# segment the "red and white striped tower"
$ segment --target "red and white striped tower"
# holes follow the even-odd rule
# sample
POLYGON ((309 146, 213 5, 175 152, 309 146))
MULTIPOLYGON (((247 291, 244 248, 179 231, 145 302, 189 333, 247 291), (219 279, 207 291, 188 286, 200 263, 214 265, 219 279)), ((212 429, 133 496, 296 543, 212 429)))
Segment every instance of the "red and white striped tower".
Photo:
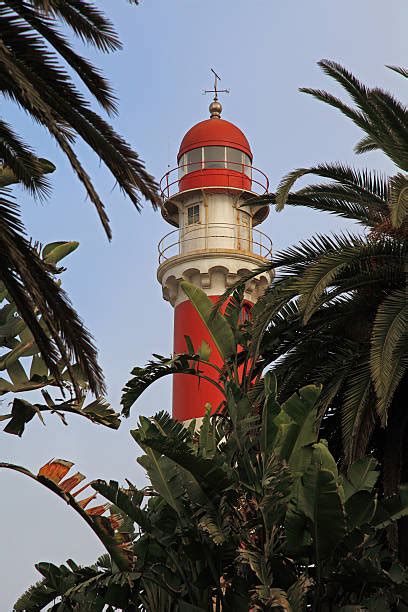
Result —
MULTIPOLYGON (((233 124, 221 118, 222 107, 216 96, 209 108, 211 117, 195 125, 184 135, 177 158, 178 167, 167 172, 161 181, 164 220, 176 228, 159 242, 159 266, 157 275, 162 287, 164 299, 170 302, 174 308, 174 353, 187 352, 185 336, 190 336, 196 350, 204 339, 212 348, 211 361, 220 366, 221 357, 199 316, 179 285, 181 280, 185 279, 201 288, 214 301, 241 276, 270 260, 272 253, 272 242, 267 236, 255 228, 267 217, 270 208, 253 204, 254 196, 268 192, 268 180, 265 174, 252 166, 253 155, 247 139, 241 130, 233 124)), ((173 375, 173 418, 182 421, 203 417, 206 405, 208 401, 215 411, 222 398, 214 386, 193 376, 173 375)), ((245 294, 244 318, 272 279, 267 273, 247 283, 245 294)), ((215 375, 212 368, 207 375, 215 375)))

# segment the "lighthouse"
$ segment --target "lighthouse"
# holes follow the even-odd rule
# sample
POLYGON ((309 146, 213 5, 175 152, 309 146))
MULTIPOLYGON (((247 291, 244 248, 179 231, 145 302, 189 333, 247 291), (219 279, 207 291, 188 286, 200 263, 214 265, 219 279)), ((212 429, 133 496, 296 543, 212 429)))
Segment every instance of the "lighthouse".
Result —
MULTIPOLYGON (((269 206, 256 204, 256 196, 266 194, 269 188, 268 177, 254 166, 252 150, 245 135, 237 126, 221 117, 222 109, 218 96, 216 75, 214 89, 214 98, 209 107, 210 117, 198 123, 188 130, 181 142, 177 158, 177 167, 167 172, 161 180, 160 187, 163 201, 162 214, 166 222, 175 227, 159 243, 159 264, 157 276, 162 287, 163 297, 174 307, 174 354, 187 352, 186 337, 190 338, 196 350, 204 340, 211 348, 210 362, 222 365, 222 360, 203 322, 180 286, 180 280, 186 280, 201 288, 214 302, 241 277, 271 260, 272 244, 270 238, 256 228, 268 216, 269 206)), ((217 388, 209 382, 191 375, 175 374, 173 378, 173 418, 184 422, 203 417, 209 403, 215 412, 223 398, 217 388)), ((249 318, 252 306, 263 293, 270 282, 271 276, 265 273, 247 282, 244 296, 245 300, 241 317, 242 322, 249 318)), ((214 377, 214 370, 208 366, 207 376, 214 377)), ((205 371, 205 365, 200 365, 200 369, 205 371)))

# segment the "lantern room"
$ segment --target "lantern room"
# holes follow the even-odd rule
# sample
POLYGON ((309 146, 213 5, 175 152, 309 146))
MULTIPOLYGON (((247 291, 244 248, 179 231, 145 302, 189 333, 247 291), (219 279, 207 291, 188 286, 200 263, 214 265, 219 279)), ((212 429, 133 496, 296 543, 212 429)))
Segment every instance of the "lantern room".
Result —
POLYGON ((251 190, 252 180, 252 153, 248 142, 242 131, 233 124, 220 118, 221 106, 218 102, 213 102, 210 106, 211 118, 197 124, 188 131, 182 140, 177 158, 178 162, 179 191, 213 186, 251 190))
POLYGON ((192 207, 185 220, 186 203, 189 208, 191 199, 203 201, 212 194, 233 196, 239 203, 243 216, 250 215, 251 225, 255 226, 262 222, 268 214, 269 206, 255 204, 255 197, 269 192, 269 182, 267 177, 260 169, 253 167, 253 157, 250 145, 244 133, 234 124, 221 118, 222 106, 216 98, 209 106, 210 118, 202 121, 190 128, 182 139, 177 157, 178 166, 167 172, 163 177, 160 184, 163 201, 162 213, 167 222, 180 229, 195 217, 194 223, 202 223, 203 219, 197 219, 198 211, 192 207), (251 206, 246 208, 246 202, 251 202, 251 206), (202 195, 198 196, 199 191, 202 195))

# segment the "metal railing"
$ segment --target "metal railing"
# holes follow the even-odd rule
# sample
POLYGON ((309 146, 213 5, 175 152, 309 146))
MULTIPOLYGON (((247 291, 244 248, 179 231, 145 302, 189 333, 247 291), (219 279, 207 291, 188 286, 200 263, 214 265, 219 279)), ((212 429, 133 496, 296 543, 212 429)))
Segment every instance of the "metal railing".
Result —
POLYGON ((175 256, 206 250, 220 250, 225 249, 238 251, 244 253, 250 253, 269 260, 272 256, 272 241, 267 235, 257 229, 238 224, 222 223, 212 223, 205 225, 195 224, 182 229, 177 229, 170 232, 163 237, 158 245, 159 264, 175 256))
POLYGON ((180 187, 179 183, 190 176, 193 177, 197 187, 208 187, 208 179, 212 172, 215 178, 222 178, 226 184, 218 185, 216 181, 214 186, 237 188, 236 183, 240 177, 243 185, 247 183, 251 185, 250 191, 257 195, 266 195, 269 191, 269 180, 267 176, 264 172, 253 166, 239 162, 220 160, 210 160, 212 161, 191 162, 178 166, 168 171, 160 180, 160 187, 161 195, 164 201, 170 198, 180 191, 180 187), (213 163, 228 164, 220 167, 209 167, 213 163), (200 186, 200 178, 202 178, 202 183, 200 186), (231 168, 231 166, 237 166, 237 168, 231 168), (180 176, 180 170, 184 173, 180 176))

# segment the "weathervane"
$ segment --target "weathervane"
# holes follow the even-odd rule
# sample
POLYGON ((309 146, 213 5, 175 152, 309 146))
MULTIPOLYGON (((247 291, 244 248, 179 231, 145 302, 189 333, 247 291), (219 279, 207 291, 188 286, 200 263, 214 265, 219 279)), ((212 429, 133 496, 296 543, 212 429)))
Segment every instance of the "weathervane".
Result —
POLYGON ((204 90, 203 93, 204 95, 208 93, 214 93, 214 101, 218 100, 218 93, 230 93, 230 90, 226 89, 222 90, 218 90, 218 81, 221 81, 221 77, 217 74, 213 68, 211 68, 211 71, 214 75, 214 89, 212 90, 204 90))
POLYGON ((221 77, 217 74, 213 68, 211 68, 211 71, 214 75, 214 90, 204 90, 203 95, 210 93, 214 93, 214 97, 213 101, 210 105, 209 109, 211 118, 220 118, 222 110, 222 106, 218 99, 218 93, 230 93, 230 90, 227 89, 221 90, 218 89, 218 81, 221 81, 221 77))

